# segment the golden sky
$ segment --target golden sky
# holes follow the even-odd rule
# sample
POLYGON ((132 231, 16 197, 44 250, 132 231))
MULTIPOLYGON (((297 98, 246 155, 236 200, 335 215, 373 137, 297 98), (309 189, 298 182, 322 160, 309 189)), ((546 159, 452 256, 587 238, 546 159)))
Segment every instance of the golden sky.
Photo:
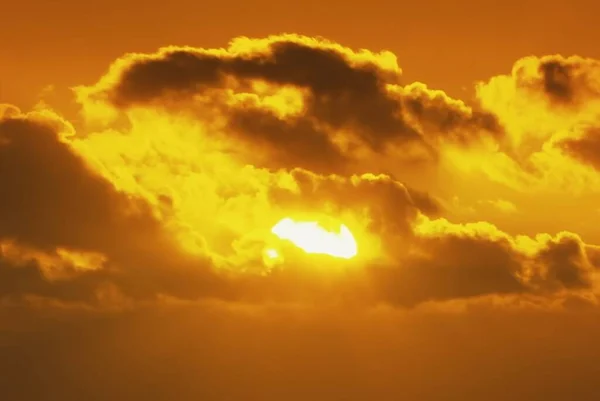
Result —
POLYGON ((506 1, 501 4, 473 1, 351 4, 335 1, 229 3, 110 1, 97 5, 71 1, 38 3, 12 2, 2 8, 0 60, 0 387, 8 400, 216 400, 463 400, 597 400, 600 394, 596 381, 600 328, 600 53, 595 2, 506 1))

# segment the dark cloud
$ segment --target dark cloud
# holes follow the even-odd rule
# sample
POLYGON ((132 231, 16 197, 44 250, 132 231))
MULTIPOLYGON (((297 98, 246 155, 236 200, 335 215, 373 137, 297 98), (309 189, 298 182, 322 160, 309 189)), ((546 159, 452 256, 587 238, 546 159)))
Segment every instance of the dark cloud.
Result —
POLYGON ((313 168, 318 161, 334 169, 344 158, 342 150, 332 144, 330 130, 350 129, 365 146, 383 152, 385 143, 393 137, 413 141, 422 141, 418 133, 401 119, 401 104, 385 92, 384 72, 373 64, 352 64, 347 56, 336 50, 283 39, 272 42, 268 51, 242 55, 220 55, 200 50, 169 50, 157 55, 132 61, 121 73, 117 82, 106 94, 112 103, 120 107, 148 103, 160 98, 181 97, 207 92, 211 89, 226 86, 226 78, 235 78, 243 84, 248 80, 259 80, 282 86, 291 85, 308 91, 302 115, 289 121, 279 118, 269 111, 228 105, 223 111, 230 129, 241 134, 244 139, 275 148, 275 156, 283 154, 288 166, 313 168))
POLYGON ((303 118, 280 118, 271 112, 260 109, 241 108, 231 111, 229 118, 229 129, 244 138, 249 135, 253 138, 252 143, 255 147, 252 152, 253 155, 260 155, 266 149, 271 150, 266 156, 254 161, 274 168, 285 168, 291 165, 319 172, 343 172, 350 159, 344 155, 341 149, 332 142, 332 138, 324 131, 316 126, 314 122, 303 118))
POLYGON ((550 294, 565 289, 575 290, 592 288, 591 275, 594 267, 589 263, 581 241, 573 237, 563 236, 551 241, 539 251, 530 257, 520 252, 506 239, 495 239, 491 236, 460 235, 448 233, 444 235, 416 239, 420 242, 420 252, 399 260, 397 266, 373 267, 372 278, 381 291, 381 297, 392 303, 406 306, 428 301, 467 298, 491 294, 550 294))
POLYGON ((499 139, 504 135, 504 130, 494 114, 480 110, 473 110, 461 102, 449 98, 444 92, 430 90, 424 84, 416 83, 405 87, 402 100, 407 115, 417 121, 422 131, 430 139, 441 139, 467 146, 481 138, 489 137, 499 139))
POLYGON ((517 274, 523 272, 524 260, 512 249, 507 241, 496 241, 486 238, 447 234, 438 237, 419 239, 421 252, 399 260, 397 266, 373 267, 373 278, 382 293, 382 297, 392 304, 412 306, 425 301, 442 300, 473 297, 490 294, 518 294, 527 291, 526 285, 517 278, 517 274))
POLYGON ((542 75, 543 90, 553 98, 560 101, 569 102, 573 100, 572 76, 573 72, 573 66, 564 64, 556 60, 541 63, 539 69, 542 75))
POLYGON ((47 277, 37 260, 33 258, 28 258, 18 261, 7 259, 0 249, 0 299, 18 301, 25 296, 34 295, 60 301, 76 303, 96 304, 98 292, 104 284, 110 283, 109 276, 106 270, 89 270, 85 272, 78 272, 74 266, 66 266, 62 269, 71 271, 70 277, 52 280, 47 277))
POLYGON ((600 171, 600 128, 587 129, 583 136, 576 138, 566 139, 559 142, 558 145, 561 149, 571 156, 597 170, 600 171))
POLYGON ((234 299, 237 293, 233 289, 232 284, 213 273, 209 261, 200 258, 186 257, 171 250, 167 253, 156 253, 140 254, 133 250, 129 250, 129 254, 104 261, 98 265, 76 266, 67 258, 61 258, 54 250, 36 254, 24 252, 17 257, 4 252, 0 246, 0 299, 20 302, 30 296, 36 296, 51 300, 101 308, 110 307, 115 302, 121 303, 128 302, 134 303, 156 301, 161 296, 169 296, 181 299, 215 298, 224 299, 234 299), (49 260, 52 255, 55 259, 49 260))
POLYGON ((3 190, 0 199, 0 238, 14 239, 24 243, 48 249, 60 246, 105 252, 113 252, 127 242, 143 241, 148 237, 144 233, 156 232, 158 225, 152 219, 148 210, 143 210, 143 203, 136 203, 116 191, 112 184, 91 170, 82 159, 65 142, 60 140, 56 125, 49 121, 38 121, 25 117, 0 119, 0 182, 3 190), (141 237, 134 238, 133 233, 141 237))
POLYGON ((275 158, 287 160, 287 167, 313 167, 319 163, 320 172, 337 172, 352 153, 332 143, 332 134, 341 132, 362 146, 376 153, 387 153, 389 143, 418 145, 429 155, 428 160, 435 160, 437 150, 429 143, 441 139, 467 145, 484 134, 501 135, 502 130, 494 116, 481 111, 472 112, 465 106, 456 106, 449 97, 436 95, 424 87, 410 93, 388 90, 388 85, 399 85, 399 75, 340 47, 333 47, 323 42, 310 42, 305 37, 269 37, 268 48, 259 51, 243 53, 187 48, 166 48, 155 54, 140 56, 128 56, 114 65, 109 75, 110 81, 105 80, 85 90, 90 99, 103 99, 120 108, 138 105, 174 104, 182 108, 182 99, 188 99, 188 105, 198 101, 198 94, 213 100, 196 107, 195 116, 207 115, 197 108, 217 108, 228 123, 228 129, 251 143, 257 142, 265 148, 274 148, 275 158), (214 96, 214 92, 231 86, 233 79, 236 83, 233 90, 253 92, 249 82, 258 81, 279 87, 294 87, 303 90, 303 109, 300 115, 289 117, 278 117, 271 111, 241 104, 218 105, 222 100, 214 96))
POLYGON ((143 201, 117 191, 111 183, 89 168, 85 161, 59 135, 61 121, 19 115, 0 120, 0 179, 3 195, 0 199, 0 240, 13 241, 50 253, 59 248, 98 252, 109 257, 110 264, 99 272, 82 272, 70 281, 47 282, 35 261, 30 259, 24 266, 13 268, 3 261, 2 273, 5 277, 4 290, 29 291, 39 295, 53 294, 60 298, 76 294, 86 300, 94 294, 93 290, 105 281, 115 284, 124 292, 135 297, 154 297, 162 292, 191 297, 205 295, 221 288, 210 268, 208 260, 183 255, 173 240, 168 237, 160 222, 153 217, 150 206, 143 201))
POLYGON ((596 269, 600 270, 600 246, 596 246, 588 245, 585 248, 586 254, 591 265, 596 269))
POLYGON ((578 237, 566 234, 560 235, 542 245, 540 250, 531 255, 525 254, 506 237, 499 238, 491 234, 461 233, 448 232, 443 234, 422 236, 415 238, 419 251, 399 258, 396 265, 372 267, 371 278, 374 282, 382 299, 392 303, 406 306, 428 301, 467 298, 491 294, 551 294, 565 289, 569 290, 592 289, 594 284, 591 279, 594 267, 589 261, 585 246, 578 237))
POLYGON ((294 210, 310 209, 340 216, 344 210, 366 211, 369 218, 369 232, 374 233, 383 245, 383 251, 390 259, 374 262, 365 261, 362 268, 337 277, 331 282, 315 280, 315 269, 335 270, 333 261, 289 252, 289 258, 295 261, 286 264, 285 269, 249 285, 264 289, 255 291, 269 298, 290 299, 299 294, 288 289, 299 285, 310 291, 323 299, 343 299, 370 303, 384 302, 409 308, 427 301, 462 299, 488 295, 551 294, 565 290, 592 289, 591 275, 595 265, 588 260, 596 254, 586 247, 579 237, 569 234, 562 234, 548 240, 538 239, 534 241, 540 249, 533 253, 517 243, 509 236, 490 226, 453 225, 442 219, 442 231, 430 232, 436 223, 420 231, 413 228, 420 214, 434 218, 443 212, 439 202, 430 196, 413 190, 386 176, 325 177, 297 169, 292 173, 299 190, 273 190, 271 196, 274 203, 289 206, 294 210), (316 265, 306 274, 307 265, 316 265), (282 290, 273 292, 273 287, 282 290))
POLYGON ((226 86, 225 79, 231 77, 243 80, 261 80, 279 85, 291 85, 308 90, 311 96, 307 99, 307 114, 334 127, 353 125, 361 127, 361 133, 374 143, 383 135, 416 135, 397 116, 401 105, 384 92, 384 73, 375 64, 352 65, 347 56, 336 50, 309 45, 293 41, 282 39, 271 42, 269 51, 242 55, 220 55, 200 50, 169 50, 154 56, 135 60, 123 70, 116 85, 109 89, 108 97, 117 106, 126 106, 138 103, 146 103, 169 93, 190 94, 201 93, 203 89, 226 86))
POLYGON ((576 56, 566 57, 556 55, 538 58, 532 57, 524 58, 515 64, 513 74, 516 79, 517 86, 546 95, 553 105, 578 106, 591 99, 597 99, 600 95, 600 88, 597 74, 600 70, 600 63, 596 60, 576 56))
POLYGON ((584 288, 591 288, 593 284, 592 277, 594 266, 588 259, 586 249, 579 238, 571 235, 562 235, 548 243, 545 249, 538 253, 536 259, 542 264, 543 268, 540 273, 543 277, 545 282, 552 286, 555 283, 561 287, 573 289, 584 288))
POLYGON ((271 196, 275 203, 298 209, 306 208, 327 213, 339 214, 345 211, 360 211, 367 209, 370 219, 370 225, 369 229, 376 233, 382 241, 395 241, 397 235, 409 235, 411 231, 411 224, 419 212, 432 216, 439 216, 442 212, 442 206, 437 200, 428 194, 412 189, 386 175, 373 175, 369 174, 346 177, 333 175, 323 176, 297 169, 290 172, 299 188, 299 194, 292 191, 276 188, 272 190, 271 196))

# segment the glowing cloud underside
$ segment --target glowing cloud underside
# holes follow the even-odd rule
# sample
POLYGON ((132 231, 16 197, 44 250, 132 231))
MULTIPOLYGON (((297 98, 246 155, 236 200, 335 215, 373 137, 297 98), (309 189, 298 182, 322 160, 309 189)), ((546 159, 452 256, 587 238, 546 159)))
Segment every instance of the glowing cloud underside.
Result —
POLYGON ((349 259, 357 255, 357 242, 347 226, 341 224, 338 232, 331 232, 320 226, 318 222, 297 222, 289 218, 284 218, 272 228, 271 232, 281 239, 289 241, 297 247, 310 254, 321 254, 328 255, 339 258, 349 259))

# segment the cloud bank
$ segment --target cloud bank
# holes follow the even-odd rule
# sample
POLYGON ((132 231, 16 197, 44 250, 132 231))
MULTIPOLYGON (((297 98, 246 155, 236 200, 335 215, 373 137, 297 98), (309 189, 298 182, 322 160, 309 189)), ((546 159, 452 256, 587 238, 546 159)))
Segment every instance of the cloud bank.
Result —
POLYGON ((165 296, 189 301, 207 299, 253 303, 342 302, 409 307, 432 301, 468 300, 480 297, 536 297, 547 302, 573 294, 596 294, 597 246, 568 231, 530 235, 504 231, 480 214, 475 221, 457 221, 456 207, 448 200, 448 181, 478 177, 479 183, 522 193, 572 187, 592 193, 598 177, 595 155, 599 94, 598 61, 574 57, 529 57, 516 62, 511 73, 477 84, 477 103, 470 106, 422 83, 405 83, 395 55, 389 52, 356 51, 326 40, 284 34, 263 39, 236 38, 223 50, 168 46, 152 54, 128 54, 115 61, 97 83, 73 89, 89 124, 79 130, 47 106, 27 113, 5 104, 0 123, 0 172, 5 194, 0 201, 0 266, 2 299, 21 300, 32 296, 102 306, 107 294, 129 302, 156 300, 165 296), (360 255, 344 267, 342 262, 291 250, 283 266, 265 265, 264 252, 274 222, 289 215, 317 219, 336 217, 349 226, 359 241, 360 255), (551 122, 531 127, 547 116, 551 122), (567 171, 573 178, 562 188, 567 171))

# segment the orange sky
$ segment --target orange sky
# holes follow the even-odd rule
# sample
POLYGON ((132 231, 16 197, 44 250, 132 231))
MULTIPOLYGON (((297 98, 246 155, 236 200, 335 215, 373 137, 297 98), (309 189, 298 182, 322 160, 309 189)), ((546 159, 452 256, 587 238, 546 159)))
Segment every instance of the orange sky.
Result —
POLYGON ((12 401, 312 400, 505 401, 597 401, 600 316, 600 52, 595 2, 506 1, 500 4, 473 1, 352 4, 310 1, 294 6, 278 0, 241 3, 174 1, 158 3, 110 0, 97 5, 69 1, 33 3, 15 1, 2 7, 0 70, 0 398, 12 401))
POLYGON ((93 7, 83 3, 65 0, 50 2, 10 2, 3 7, 4 22, 0 28, 0 34, 4 39, 0 54, 1 60, 0 75, 20 78, 1 80, 0 100, 26 105, 30 104, 33 93, 37 93, 46 85, 53 84, 60 88, 94 81, 113 59, 128 51, 152 51, 160 46, 175 44, 208 47, 222 46, 233 37, 243 35, 260 37, 275 33, 288 32, 324 36, 354 48, 364 47, 373 50, 388 49, 396 53, 408 79, 423 81, 454 96, 464 96, 463 87, 469 92, 473 82, 508 71, 515 59, 532 54, 578 54, 589 57, 600 57, 597 43, 599 39, 593 1, 552 2, 539 0, 513 0, 496 3, 460 0, 451 3, 443 1, 350 3, 343 1, 307 1, 297 8, 281 1, 261 0, 249 3, 213 2, 206 4, 201 2, 176 0, 169 2, 116 1, 110 0, 93 7))

